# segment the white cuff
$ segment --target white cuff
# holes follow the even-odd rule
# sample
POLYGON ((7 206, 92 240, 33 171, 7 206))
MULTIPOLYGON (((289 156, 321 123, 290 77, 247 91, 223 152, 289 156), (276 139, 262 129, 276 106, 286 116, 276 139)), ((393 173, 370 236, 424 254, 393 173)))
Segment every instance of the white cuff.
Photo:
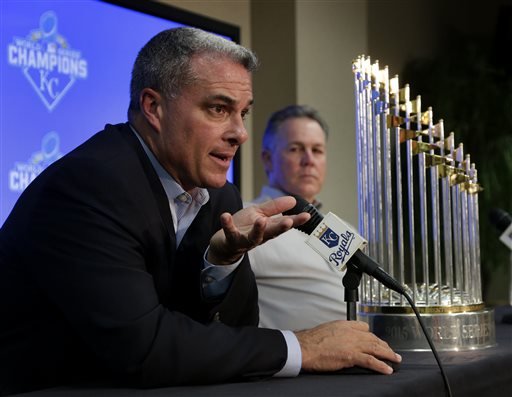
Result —
POLYGON ((287 346, 288 353, 286 362, 282 369, 273 376, 276 377, 294 377, 298 375, 300 371, 302 362, 302 357, 300 345, 296 336, 292 331, 285 330, 281 330, 286 342, 287 346))
POLYGON ((237 261, 234 263, 229 265, 225 265, 221 266, 212 264, 206 259, 209 248, 209 245, 203 256, 203 272, 207 271, 208 275, 209 275, 215 279, 215 281, 220 281, 224 278, 230 275, 240 264, 244 258, 245 254, 237 261))

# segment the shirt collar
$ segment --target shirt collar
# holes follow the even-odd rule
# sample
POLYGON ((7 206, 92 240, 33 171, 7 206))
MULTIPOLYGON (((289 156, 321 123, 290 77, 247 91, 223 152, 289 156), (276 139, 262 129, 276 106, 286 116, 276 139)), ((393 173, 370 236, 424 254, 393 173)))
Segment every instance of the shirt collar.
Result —
POLYGON ((132 130, 138 139, 142 146, 156 172, 163 186, 169 201, 186 203, 189 204, 194 200, 201 206, 207 203, 209 199, 209 194, 207 189, 198 187, 194 188, 189 192, 186 192, 175 180, 162 166, 136 130, 131 124, 129 124, 132 130))

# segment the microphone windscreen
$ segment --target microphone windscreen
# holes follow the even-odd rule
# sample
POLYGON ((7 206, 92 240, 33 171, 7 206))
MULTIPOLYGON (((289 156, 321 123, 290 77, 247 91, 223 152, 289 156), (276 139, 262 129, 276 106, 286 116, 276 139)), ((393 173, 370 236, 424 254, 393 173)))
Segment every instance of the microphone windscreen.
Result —
POLYGON ((303 198, 301 196, 288 194, 291 196, 295 198, 296 200, 296 205, 290 209, 284 212, 283 211, 283 215, 295 215, 299 214, 303 212, 307 212, 307 208, 310 204, 303 198))
POLYGON ((296 195, 290 195, 296 199, 296 205, 292 208, 284 212, 283 211, 283 215, 294 215, 306 212, 310 214, 311 218, 305 223, 296 227, 299 230, 309 235, 313 232, 323 219, 323 215, 311 204, 306 201, 305 199, 300 196, 296 195))
POLYGON ((504 232, 512 222, 512 218, 508 213, 501 209, 497 208, 493 208, 489 213, 489 219, 491 223, 492 224, 497 228, 500 233, 504 232))

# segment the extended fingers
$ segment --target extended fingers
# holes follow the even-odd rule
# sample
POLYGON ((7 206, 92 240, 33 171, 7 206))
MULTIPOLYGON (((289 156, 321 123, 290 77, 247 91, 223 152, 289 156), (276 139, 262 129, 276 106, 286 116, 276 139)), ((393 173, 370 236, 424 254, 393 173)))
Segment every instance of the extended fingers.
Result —
POLYGON ((240 248, 250 249, 260 244, 263 240, 267 222, 267 218, 263 217, 257 218, 251 226, 250 228, 242 227, 243 231, 236 225, 232 215, 228 213, 223 213, 220 218, 222 227, 227 241, 240 248))
MULTIPOLYGON (((295 205, 296 201, 292 196, 284 196, 264 202, 258 206, 262 214, 266 216, 271 216, 281 214, 286 211, 290 209, 295 205)), ((310 218, 310 214, 306 212, 302 212, 302 213, 294 215, 288 215, 286 216, 294 220, 293 226, 299 225, 305 222, 310 218)))
POLYGON ((370 369, 377 372, 388 375, 393 373, 393 368, 385 362, 378 359, 374 356, 368 354, 360 353, 354 360, 353 364, 358 367, 370 369))
POLYGON ((226 213, 221 214, 220 219, 221 226, 224 231, 227 239, 229 235, 233 235, 238 233, 238 230, 235 225, 231 214, 226 212, 226 213))
POLYGON ((293 220, 288 217, 274 217, 269 219, 269 221, 267 225, 266 234, 267 239, 273 238, 280 234, 285 232, 290 229, 294 225, 293 220))
POLYGON ((355 360, 354 365, 371 369, 380 373, 387 374, 393 373, 393 369, 389 362, 400 363, 402 359, 400 355, 394 352, 387 343, 374 335, 370 333, 374 340, 365 343, 364 347, 355 360))
POLYGON ((248 238, 252 246, 254 247, 260 244, 264 241, 266 227, 267 225, 267 218, 262 217, 255 220, 253 227, 249 232, 248 234, 248 238))
POLYGON ((295 205, 296 201, 293 197, 289 196, 282 196, 284 197, 279 197, 275 199, 269 200, 259 205, 260 210, 263 214, 267 216, 271 216, 279 214, 290 209, 295 205))

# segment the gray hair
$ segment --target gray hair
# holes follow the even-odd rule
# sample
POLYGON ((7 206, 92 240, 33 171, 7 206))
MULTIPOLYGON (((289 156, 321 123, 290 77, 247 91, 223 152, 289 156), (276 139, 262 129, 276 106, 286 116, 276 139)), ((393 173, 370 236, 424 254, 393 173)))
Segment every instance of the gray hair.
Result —
POLYGON ((324 120, 322 119, 317 110, 310 106, 304 105, 291 105, 273 113, 269 119, 263 136, 262 144, 263 150, 271 150, 273 145, 274 138, 280 126, 288 119, 301 118, 303 117, 308 118, 317 122, 325 133, 326 139, 328 136, 328 126, 324 120))
POLYGON ((139 52, 133 67, 130 88, 130 103, 128 113, 129 117, 132 112, 140 111, 139 100, 141 91, 145 88, 151 88, 159 92, 166 98, 171 99, 176 97, 184 86, 192 83, 198 77, 193 75, 190 65, 192 58, 197 55, 205 55, 214 58, 228 58, 243 66, 250 72, 254 71, 257 66, 257 59, 254 53, 246 48, 219 36, 196 28, 184 27, 162 31, 152 38, 139 52))

